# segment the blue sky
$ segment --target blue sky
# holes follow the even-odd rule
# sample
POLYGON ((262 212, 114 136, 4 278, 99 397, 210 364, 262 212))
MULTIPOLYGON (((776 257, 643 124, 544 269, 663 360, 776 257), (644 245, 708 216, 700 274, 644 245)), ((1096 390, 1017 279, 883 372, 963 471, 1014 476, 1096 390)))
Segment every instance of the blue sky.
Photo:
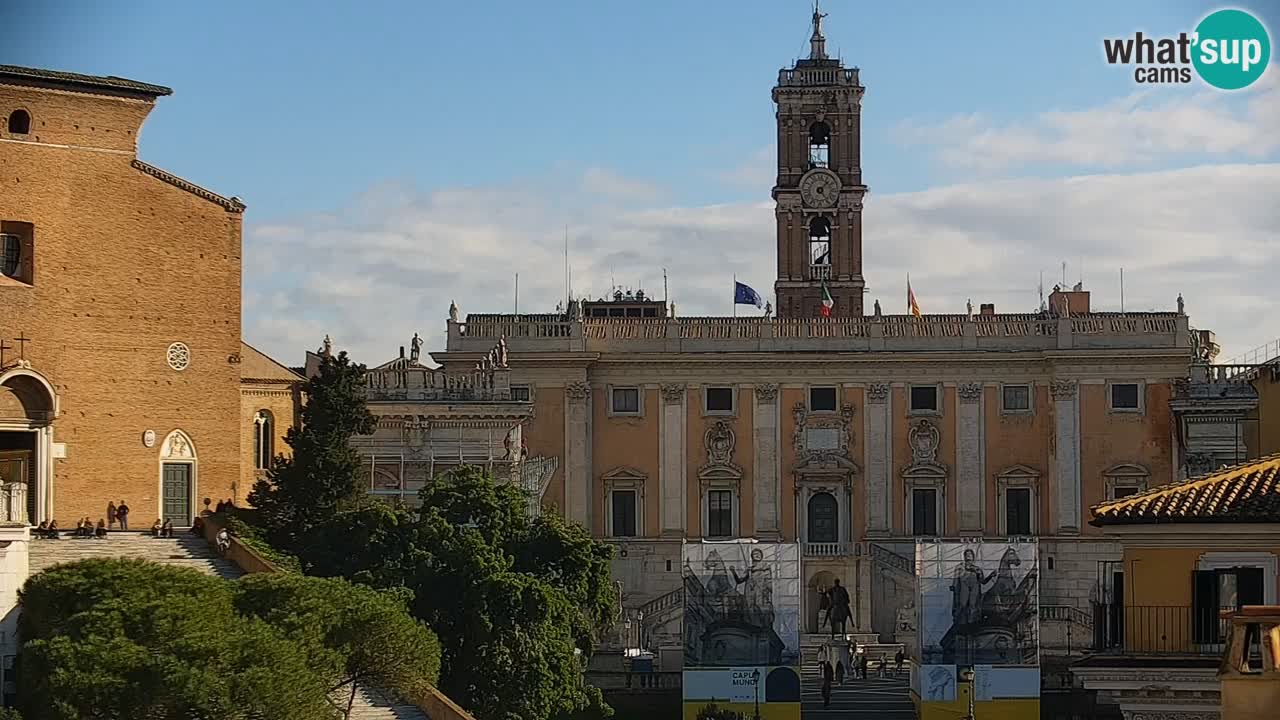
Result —
MULTIPOLYGON (((53 0, 1 11, 10 27, 0 62, 130 77, 175 88, 153 113, 140 140, 142 158, 246 203, 246 336, 275 354, 294 356, 327 328, 368 353, 384 354, 415 330, 438 342, 447 300, 456 295, 465 311, 495 311, 509 275, 526 266, 522 306, 555 302, 557 231, 568 223, 593 293, 616 271, 651 287, 665 265, 685 265, 685 314, 730 312, 694 259, 679 254, 692 241, 764 290, 771 284, 769 193, 774 129, 770 90, 779 69, 807 50, 809 5, 775 0, 521 3, 345 2, 322 8, 271 2, 176 3, 141 0, 123 4, 53 0), (501 267, 501 277, 459 284, 449 252, 501 267), (349 270, 357 247, 372 247, 379 260, 349 270), (384 314, 386 304, 403 303, 407 290, 414 298, 404 313, 384 314), (300 320, 292 331, 269 316, 288 313, 300 320), (423 266, 395 258, 397 253, 433 258, 423 266), (388 324, 371 329, 371 314, 388 324)), ((896 299, 899 271, 911 270, 919 295, 938 312, 953 311, 970 292, 1026 304, 1039 268, 1054 271, 1060 261, 1111 274, 1110 262, 1086 244, 1008 247, 999 241, 987 208, 940 199, 1002 190, 1017 196, 1068 178, 1143 175, 1116 192, 1151 186, 1162 173, 1250 166, 1250 184, 1275 191, 1275 143, 1255 142, 1277 103, 1254 92, 1206 94, 1204 87, 1137 87, 1129 71, 1102 62, 1101 38, 1185 31, 1216 4, 1179 0, 1124 2, 869 3, 832 0, 824 6, 829 49, 861 68, 864 86, 863 169, 869 187, 866 238, 869 284, 896 299), (941 238, 955 228, 971 252, 988 255, 968 277, 883 251, 884 276, 875 277, 877 196, 885 199, 880 228, 887 243, 917 231, 941 238), (1105 143, 1118 126, 1134 136, 1119 152, 1105 143), (1198 111, 1172 124, 1157 118, 1187 105, 1198 111), (1226 120, 1232 140, 1215 140, 1215 127, 1226 120), (981 277, 983 266, 1019 279, 981 277)), ((1178 288, 1228 319, 1262 295, 1216 299, 1209 280, 1187 275, 1178 288)), ((1236 349, 1270 340, 1280 329, 1226 324, 1210 316, 1236 349)), ((1280 2, 1245 2, 1273 31, 1280 26, 1280 2)), ((1133 280, 1141 284, 1143 256, 1154 275, 1172 271, 1135 250, 1133 280)), ((1152 305, 1171 306, 1171 288, 1152 285, 1152 305)), ((1264 248, 1269 214, 1247 229, 1264 248)), ((1243 271, 1277 261, 1263 250, 1243 271)), ((1192 269, 1203 260, 1192 254, 1174 259, 1192 269)))

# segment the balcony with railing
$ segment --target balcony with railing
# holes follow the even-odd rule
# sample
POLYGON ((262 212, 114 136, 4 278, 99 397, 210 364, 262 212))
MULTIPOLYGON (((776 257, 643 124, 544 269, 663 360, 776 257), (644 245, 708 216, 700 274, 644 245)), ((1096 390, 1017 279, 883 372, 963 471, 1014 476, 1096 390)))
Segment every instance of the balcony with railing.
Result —
POLYGON ((812 264, 809 268, 809 277, 813 280, 830 280, 832 276, 832 269, 830 264, 812 264))
POLYGON ((820 558, 825 557, 841 557, 853 554, 853 543, 827 542, 806 542, 803 546, 804 557, 820 558))
POLYGON ((1164 655, 1217 657, 1222 651, 1230 632, 1230 621, 1222 618, 1222 612, 1236 609, 1210 606, 1143 606, 1095 605, 1093 624, 1094 634, 1094 652, 1130 656, 1157 656, 1164 655))

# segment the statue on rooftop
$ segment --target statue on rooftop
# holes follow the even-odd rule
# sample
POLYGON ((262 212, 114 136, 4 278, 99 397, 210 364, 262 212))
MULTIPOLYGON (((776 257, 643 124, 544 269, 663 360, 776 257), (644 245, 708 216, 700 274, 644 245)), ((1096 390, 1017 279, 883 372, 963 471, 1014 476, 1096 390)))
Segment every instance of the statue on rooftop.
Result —
POLYGON ((1185 306, 1183 296, 1179 293, 1176 300, 1177 304, 1177 313, 1180 315, 1185 315, 1185 306))
POLYGON ((320 350, 320 354, 323 356, 330 356, 332 351, 332 341, 330 335, 326 334, 323 340, 320 350))
POLYGON ((449 320, 455 323, 459 322, 459 311, 458 307, 454 301, 451 301, 449 309, 449 320))
POLYGON ((773 310, 771 303, 767 301, 764 311, 764 316, 769 319, 772 316, 773 310))
POLYGON ((498 353, 498 366, 504 368, 508 367, 508 352, 505 340, 505 335, 501 336, 497 347, 498 353))
POLYGON ((418 333, 415 332, 411 342, 410 361, 415 364, 419 362, 422 344, 422 340, 418 333))
POLYGON ((973 307, 971 299, 968 299, 966 303, 966 312, 968 317, 972 319, 973 313, 973 307))
POLYGON ((875 317, 882 317, 882 311, 880 302, 877 298, 874 302, 874 308, 873 312, 875 317))

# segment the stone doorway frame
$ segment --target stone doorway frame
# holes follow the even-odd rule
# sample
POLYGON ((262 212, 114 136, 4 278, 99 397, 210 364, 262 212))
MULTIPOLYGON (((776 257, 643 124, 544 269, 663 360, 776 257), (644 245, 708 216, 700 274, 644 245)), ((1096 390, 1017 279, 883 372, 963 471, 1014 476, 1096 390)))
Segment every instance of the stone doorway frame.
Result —
POLYGON ((21 362, 0 371, 0 386, 7 386, 44 396, 32 399, 40 402, 38 407, 26 409, 27 418, 0 418, 0 432, 30 432, 35 434, 33 465, 35 469, 35 485, 26 489, 28 493, 35 493, 35 517, 26 518, 30 526, 54 517, 53 506, 54 494, 53 490, 55 450, 53 438, 53 424, 59 414, 59 397, 52 383, 42 374, 31 368, 29 363, 21 362), (12 383, 17 378, 19 384, 12 383))
POLYGON ((156 518, 164 518, 164 465, 177 464, 186 464, 190 466, 190 485, 189 510, 192 521, 200 515, 199 468, 198 454, 195 444, 187 433, 179 428, 174 428, 164 439, 160 446, 157 462, 157 471, 156 518))

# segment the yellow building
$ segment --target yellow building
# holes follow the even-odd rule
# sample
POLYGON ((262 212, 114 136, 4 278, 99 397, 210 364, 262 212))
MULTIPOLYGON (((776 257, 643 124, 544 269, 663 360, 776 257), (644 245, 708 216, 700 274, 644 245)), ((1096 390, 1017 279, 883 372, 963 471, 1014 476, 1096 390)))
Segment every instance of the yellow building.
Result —
POLYGON ((1095 652, 1073 666, 1072 672, 1086 687, 1118 706, 1126 715, 1195 720, 1218 717, 1219 689, 1216 677, 1229 626, 1220 613, 1249 605, 1275 605, 1277 596, 1277 575, 1280 570, 1280 455, 1274 455, 1092 507, 1093 524, 1120 543, 1123 555, 1118 562, 1100 562, 1099 595, 1095 610, 1095 652))

